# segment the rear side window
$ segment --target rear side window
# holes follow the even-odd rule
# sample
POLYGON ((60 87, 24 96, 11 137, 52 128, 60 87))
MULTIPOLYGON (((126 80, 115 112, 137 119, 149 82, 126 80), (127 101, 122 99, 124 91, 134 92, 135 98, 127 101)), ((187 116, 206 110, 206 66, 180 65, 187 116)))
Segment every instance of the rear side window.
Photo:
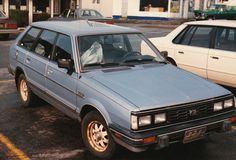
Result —
POLYGON ((61 34, 59 34, 59 35, 56 42, 55 50, 53 58, 53 60, 57 61, 59 59, 71 59, 73 58, 72 53, 72 47, 71 38, 68 36, 61 34))
POLYGON ((192 26, 191 26, 183 38, 181 42, 181 44, 186 45, 188 45, 189 44, 192 37, 196 29, 196 27, 192 26))
POLYGON ((180 43, 183 38, 185 34, 189 29, 191 27, 187 26, 189 27, 186 27, 177 35, 173 41, 173 43, 177 44, 181 44, 180 43))
POLYGON ((218 28, 217 30, 215 42, 215 48, 218 49, 232 51, 236 51, 236 29, 232 28, 218 28))
POLYGON ((52 31, 44 30, 38 39, 38 40, 33 50, 36 54, 49 58, 50 58, 52 51, 54 42, 57 35, 57 33, 52 31))
POLYGON ((41 31, 41 29, 36 28, 32 27, 25 35, 21 40, 19 44, 21 46, 29 50, 31 49, 37 38, 41 31))
POLYGON ((198 27, 195 32, 191 40, 190 45, 193 46, 208 48, 209 48, 210 44, 210 41, 213 29, 212 27, 198 27))
POLYGON ((173 43, 178 44, 194 46, 200 47, 209 48, 210 44, 210 42, 212 34, 214 28, 213 27, 201 26, 190 26, 181 32, 173 41, 173 43))

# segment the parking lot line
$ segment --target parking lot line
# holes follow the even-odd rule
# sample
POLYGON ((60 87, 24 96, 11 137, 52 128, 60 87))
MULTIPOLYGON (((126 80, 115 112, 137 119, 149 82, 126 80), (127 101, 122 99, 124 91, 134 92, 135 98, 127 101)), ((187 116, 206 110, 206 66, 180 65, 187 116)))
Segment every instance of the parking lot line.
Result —
POLYGON ((9 150, 17 156, 18 159, 19 157, 19 160, 31 160, 19 149, 5 136, 1 133, 0 134, 0 142, 4 144, 9 150))
POLYGON ((0 80, 0 84, 5 83, 9 83, 14 82, 14 79, 10 79, 8 80, 0 80))

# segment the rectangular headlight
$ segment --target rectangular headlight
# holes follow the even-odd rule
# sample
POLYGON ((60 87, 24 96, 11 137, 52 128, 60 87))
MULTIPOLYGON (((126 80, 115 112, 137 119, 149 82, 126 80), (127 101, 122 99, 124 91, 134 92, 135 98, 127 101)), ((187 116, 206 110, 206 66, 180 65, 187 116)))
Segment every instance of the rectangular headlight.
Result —
POLYGON ((139 129, 138 128, 138 119, 136 115, 131 115, 131 128, 135 130, 139 129))
POLYGON ((162 114, 157 114, 156 113, 155 118, 154 122, 155 120, 155 124, 160 123, 162 123, 166 121, 166 114, 164 113, 160 113, 162 114))
POLYGON ((146 126, 151 124, 151 116, 149 115, 145 116, 143 116, 139 117, 139 126, 146 126))
POLYGON ((223 102, 216 102, 218 103, 214 103, 214 111, 218 111, 223 109, 223 102))
POLYGON ((224 103, 224 108, 226 108, 233 107, 234 103, 233 99, 228 99, 230 100, 225 100, 224 103))

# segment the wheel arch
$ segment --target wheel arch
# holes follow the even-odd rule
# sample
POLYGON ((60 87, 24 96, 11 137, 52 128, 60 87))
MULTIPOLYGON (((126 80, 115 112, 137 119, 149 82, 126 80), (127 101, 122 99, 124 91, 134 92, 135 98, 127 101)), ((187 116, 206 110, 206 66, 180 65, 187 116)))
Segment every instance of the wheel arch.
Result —
POLYGON ((95 110, 96 111, 103 117, 107 125, 109 125, 111 121, 110 117, 104 106, 101 103, 97 102, 95 103, 90 103, 84 104, 81 108, 79 112, 79 115, 81 120, 82 122, 82 120, 86 114, 88 114, 90 112, 95 110))
POLYGON ((21 74, 24 74, 24 72, 22 68, 18 67, 17 67, 15 71, 15 83, 18 90, 18 79, 21 74))
POLYGON ((169 57, 165 58, 172 64, 176 66, 177 66, 177 64, 173 58, 169 57))

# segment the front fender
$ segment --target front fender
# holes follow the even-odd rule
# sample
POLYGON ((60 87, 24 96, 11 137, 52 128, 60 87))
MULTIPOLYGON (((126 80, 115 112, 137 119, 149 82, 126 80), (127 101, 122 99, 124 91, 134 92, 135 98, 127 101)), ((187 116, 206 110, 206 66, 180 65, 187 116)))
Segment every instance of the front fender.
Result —
POLYGON ((92 98, 88 98, 86 99, 80 104, 82 107, 77 108, 76 112, 80 114, 82 110, 85 107, 91 106, 98 110, 105 120, 107 124, 110 124, 111 123, 111 119, 108 113, 103 104, 98 101, 98 100, 92 98))

